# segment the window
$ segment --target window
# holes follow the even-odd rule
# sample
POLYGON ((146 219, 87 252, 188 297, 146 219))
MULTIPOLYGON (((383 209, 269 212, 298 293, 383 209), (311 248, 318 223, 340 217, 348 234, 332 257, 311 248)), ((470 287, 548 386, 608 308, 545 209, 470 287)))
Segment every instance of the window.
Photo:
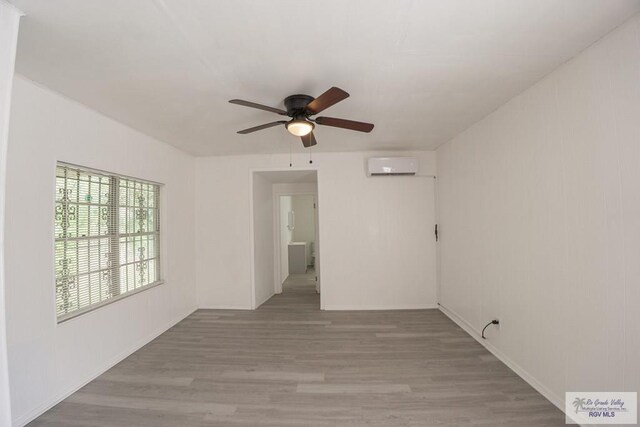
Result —
POLYGON ((56 169, 56 197, 54 218, 55 230, 55 249, 56 303, 57 317, 60 322, 160 283, 159 236, 159 185, 157 184, 64 164, 59 162, 56 169))

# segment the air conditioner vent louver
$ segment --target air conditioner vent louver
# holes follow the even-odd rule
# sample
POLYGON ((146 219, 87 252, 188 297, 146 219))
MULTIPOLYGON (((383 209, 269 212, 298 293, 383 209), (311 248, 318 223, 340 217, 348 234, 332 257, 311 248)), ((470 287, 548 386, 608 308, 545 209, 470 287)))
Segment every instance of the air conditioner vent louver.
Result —
POLYGON ((368 176, 410 176, 415 175, 418 171, 418 159, 414 157, 380 157, 376 158, 368 158, 368 176))
POLYGON ((374 176, 413 176, 416 174, 413 172, 408 172, 404 173, 396 172, 391 172, 387 173, 372 173, 369 175, 374 176))

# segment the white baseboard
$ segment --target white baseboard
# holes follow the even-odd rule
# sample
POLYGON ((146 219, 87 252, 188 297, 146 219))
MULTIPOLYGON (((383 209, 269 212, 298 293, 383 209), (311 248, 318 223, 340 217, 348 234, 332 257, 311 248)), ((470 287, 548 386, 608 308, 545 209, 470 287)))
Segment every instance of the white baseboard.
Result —
POLYGON ((276 294, 275 293, 275 292, 269 295, 264 299, 262 301, 258 302, 257 303, 255 308, 257 309, 259 307, 267 301, 276 294))
POLYGON ((197 307, 199 308, 197 309, 210 310, 251 310, 253 309, 249 306, 244 306, 224 305, 202 305, 197 307))
POLYGON ((103 366, 96 370, 85 380, 80 384, 64 391, 45 403, 32 410, 27 413, 17 417, 12 421, 12 425, 16 427, 21 427, 27 424, 53 407, 77 391, 132 354, 190 315, 198 309, 196 308, 187 310, 186 314, 181 315, 176 319, 172 320, 137 342, 113 358, 103 366))
POLYGON ((558 396, 552 391, 539 381, 532 375, 513 361, 488 341, 482 338, 481 333, 463 318, 452 310, 440 305, 439 310, 477 341, 502 362, 560 410, 565 414, 565 400, 558 396))
POLYGON ((324 310, 329 311, 333 310, 336 311, 376 311, 399 310, 407 310, 430 309, 438 309, 438 304, 416 304, 394 305, 387 305, 383 306, 377 305, 366 306, 344 305, 325 305, 324 310))

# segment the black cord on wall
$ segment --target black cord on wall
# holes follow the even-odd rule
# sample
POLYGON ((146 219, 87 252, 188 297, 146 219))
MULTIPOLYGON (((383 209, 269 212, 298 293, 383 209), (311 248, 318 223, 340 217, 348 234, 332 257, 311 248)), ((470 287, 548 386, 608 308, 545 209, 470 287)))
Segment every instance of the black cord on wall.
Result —
POLYGON ((486 325, 485 326, 482 330, 482 334, 481 335, 483 339, 487 339, 486 338, 484 334, 484 333, 487 327, 493 324, 494 325, 499 325, 499 321, 498 319, 494 319, 486 325))

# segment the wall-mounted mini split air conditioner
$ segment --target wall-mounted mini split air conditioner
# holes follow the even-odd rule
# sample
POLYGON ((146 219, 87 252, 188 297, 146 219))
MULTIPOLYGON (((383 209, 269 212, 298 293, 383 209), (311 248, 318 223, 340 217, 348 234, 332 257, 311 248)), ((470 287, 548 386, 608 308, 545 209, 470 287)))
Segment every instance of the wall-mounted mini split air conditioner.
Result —
POLYGON ((384 176, 415 175, 418 171, 418 159, 414 157, 377 157, 368 159, 368 176, 384 176))

